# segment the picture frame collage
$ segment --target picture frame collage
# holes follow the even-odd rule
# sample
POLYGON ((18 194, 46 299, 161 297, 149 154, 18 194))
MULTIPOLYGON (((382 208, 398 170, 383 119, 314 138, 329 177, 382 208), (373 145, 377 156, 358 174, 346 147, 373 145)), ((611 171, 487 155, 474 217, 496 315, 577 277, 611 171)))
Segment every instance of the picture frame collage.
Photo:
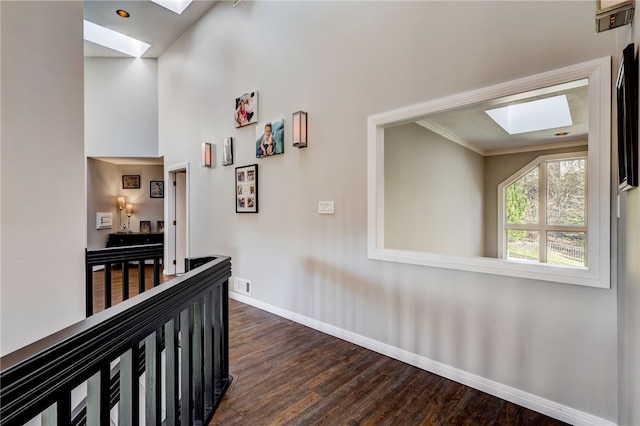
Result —
POLYGON ((236 167, 235 173, 236 213, 258 213, 258 164, 247 165, 249 166, 236 167))
MULTIPOLYGON (((259 102, 258 91, 254 90, 243 94, 235 98, 234 107, 234 122, 236 129, 255 124, 255 153, 257 159, 283 154, 285 149, 285 120, 281 118, 265 121, 259 121, 259 102)), ((236 213, 258 213, 258 163, 244 166, 236 167, 235 172, 236 213)), ((222 164, 226 166, 233 164, 233 154, 234 142, 232 136, 223 140, 222 164)))

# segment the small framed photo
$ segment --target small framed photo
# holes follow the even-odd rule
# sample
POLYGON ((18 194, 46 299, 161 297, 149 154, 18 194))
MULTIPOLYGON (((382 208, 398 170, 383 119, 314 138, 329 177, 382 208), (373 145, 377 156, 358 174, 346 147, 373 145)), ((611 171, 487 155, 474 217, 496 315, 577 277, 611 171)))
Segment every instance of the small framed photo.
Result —
POLYGON ((157 223, 157 232, 162 233, 164 232, 164 221, 162 220, 158 220, 157 223))
POLYGON ((235 99, 235 111, 234 115, 235 125, 236 128, 242 127, 248 125, 257 123, 258 119, 258 91, 251 91, 253 92, 246 93, 235 99))
POLYGON ((280 119, 258 124, 256 131, 256 157, 260 158, 284 153, 284 119, 280 119))
POLYGON ((151 222, 149 221, 140 221, 140 232, 143 233, 150 233, 151 231, 151 222))
POLYGON ((234 164, 233 163, 233 139, 232 137, 228 137, 224 139, 223 146, 222 164, 225 166, 234 164))
POLYGON ((164 181, 150 181, 150 198, 164 198, 164 181))
POLYGON ((96 229, 111 229, 113 225, 112 217, 112 213, 110 212, 97 212, 96 215, 96 229))
POLYGON ((256 164, 240 167, 236 167, 235 172, 236 213, 258 213, 258 165, 256 164))
POLYGON ((140 189, 140 175, 123 175, 122 178, 122 185, 123 189, 140 189))

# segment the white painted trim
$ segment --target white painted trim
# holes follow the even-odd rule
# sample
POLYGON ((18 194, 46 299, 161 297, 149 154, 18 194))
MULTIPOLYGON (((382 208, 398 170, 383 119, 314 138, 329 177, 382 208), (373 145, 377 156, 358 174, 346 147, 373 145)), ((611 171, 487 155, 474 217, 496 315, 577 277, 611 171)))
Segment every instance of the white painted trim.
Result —
POLYGON ((603 288, 610 288, 610 213, 611 209, 610 190, 610 171, 611 57, 595 60, 484 88, 371 116, 367 119, 368 239, 368 259, 389 261, 533 279, 603 288), (518 93, 578 80, 589 78, 589 87, 588 186, 589 190, 588 205, 589 228, 588 251, 590 258, 588 270, 536 264, 527 264, 495 258, 469 258, 414 251, 386 249, 384 241, 384 128, 416 121, 428 114, 518 93))
POLYGON ((175 230, 171 223, 175 218, 174 206, 169 203, 175 203, 176 191, 175 187, 171 183, 171 176, 178 172, 184 171, 186 175, 186 240, 185 257, 190 258, 190 162, 185 162, 169 166, 165 168, 165 180, 164 217, 168 219, 165 224, 164 245, 164 264, 163 275, 175 275, 176 271, 176 267, 170 259, 175 258, 174 246, 168 242, 175 239, 175 230))
POLYGON ((599 417, 503 384, 430 359, 384 343, 296 313, 274 306, 239 293, 229 291, 230 298, 306 326, 384 355, 473 388, 556 419, 572 424, 581 425, 592 425, 615 426, 615 423, 599 417))

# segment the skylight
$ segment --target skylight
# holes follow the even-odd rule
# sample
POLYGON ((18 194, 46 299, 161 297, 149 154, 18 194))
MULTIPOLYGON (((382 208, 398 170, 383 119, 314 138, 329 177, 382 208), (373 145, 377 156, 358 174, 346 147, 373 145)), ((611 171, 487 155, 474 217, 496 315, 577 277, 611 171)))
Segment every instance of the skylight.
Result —
POLYGON ((573 124, 566 95, 560 95, 543 99, 508 106, 485 111, 495 122, 511 135, 523 133, 569 126, 573 124))
POLYGON ((190 4, 193 0, 150 0, 153 2, 174 12, 178 14, 182 14, 182 13, 190 4))
POLYGON ((99 25, 86 20, 84 20, 84 39, 89 41, 134 57, 139 57, 143 55, 150 46, 149 44, 99 25))

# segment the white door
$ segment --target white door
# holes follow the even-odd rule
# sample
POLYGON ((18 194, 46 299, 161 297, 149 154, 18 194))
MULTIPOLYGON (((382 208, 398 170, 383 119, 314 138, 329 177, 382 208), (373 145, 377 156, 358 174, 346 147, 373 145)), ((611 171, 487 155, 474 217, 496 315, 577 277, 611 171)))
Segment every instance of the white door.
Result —
POLYGON ((185 260, 187 257, 187 207, 187 175, 185 170, 175 173, 175 222, 174 220, 175 238, 174 242, 175 246, 175 256, 176 274, 185 273, 185 260))
POLYGON ((166 209, 165 216, 168 220, 165 223, 165 274, 170 275, 185 273, 185 259, 189 257, 189 238, 188 234, 189 230, 188 218, 189 194, 189 163, 182 163, 184 164, 167 167, 167 179, 168 185, 166 209))

